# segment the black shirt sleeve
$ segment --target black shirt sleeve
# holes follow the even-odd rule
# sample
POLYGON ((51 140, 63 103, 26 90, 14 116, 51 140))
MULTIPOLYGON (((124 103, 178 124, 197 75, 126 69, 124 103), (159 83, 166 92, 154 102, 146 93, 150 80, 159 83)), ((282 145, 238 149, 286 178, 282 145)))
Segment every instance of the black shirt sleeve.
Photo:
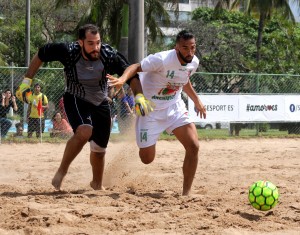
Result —
POLYGON ((129 63, 125 57, 120 53, 113 49, 110 45, 106 44, 102 44, 101 50, 101 54, 102 60, 105 66, 107 73, 112 74, 117 74, 120 76, 122 75, 124 71, 129 65, 129 63))
POLYGON ((69 52, 68 54, 69 47, 72 47, 67 43, 48 43, 39 49, 38 53, 38 57, 44 62, 57 61, 59 61, 64 64, 69 57, 69 52))

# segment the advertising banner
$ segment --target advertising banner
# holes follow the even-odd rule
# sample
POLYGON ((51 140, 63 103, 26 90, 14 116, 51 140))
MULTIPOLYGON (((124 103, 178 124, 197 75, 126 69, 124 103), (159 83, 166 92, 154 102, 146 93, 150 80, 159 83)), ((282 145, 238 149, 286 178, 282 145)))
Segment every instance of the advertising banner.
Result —
POLYGON ((300 119, 300 96, 298 95, 288 95, 290 96, 286 96, 285 101, 285 113, 287 117, 288 120, 295 121, 299 121, 300 119))
POLYGON ((285 97, 277 95, 239 95, 239 103, 238 114, 239 112, 238 121, 260 121, 264 122, 273 121, 285 121, 286 117, 285 116, 285 97))
POLYGON ((257 95, 229 94, 213 95, 201 94, 199 97, 206 108, 207 112, 206 120, 199 118, 194 110, 194 103, 190 99, 188 100, 189 114, 194 122, 245 122, 283 122, 300 121, 300 95, 257 95))
MULTIPOLYGON (((201 120, 202 121, 213 122, 220 121, 229 122, 237 119, 238 117, 238 103, 239 101, 237 96, 235 95, 201 95, 199 96, 202 102, 205 106, 207 111, 207 115, 206 120, 201 120)), ((189 105, 188 103, 189 109, 189 113, 192 118, 195 122, 199 122, 200 118, 196 113, 194 110, 194 104, 189 98, 189 105)))

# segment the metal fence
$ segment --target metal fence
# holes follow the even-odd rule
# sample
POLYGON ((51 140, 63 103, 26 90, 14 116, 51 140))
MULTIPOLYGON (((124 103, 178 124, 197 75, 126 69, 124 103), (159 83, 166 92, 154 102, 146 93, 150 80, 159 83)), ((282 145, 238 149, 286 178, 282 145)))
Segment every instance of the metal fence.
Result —
MULTIPOLYGON (((218 73, 204 73, 200 72, 195 74, 191 78, 191 82, 197 93, 231 93, 234 86, 238 85, 241 93, 248 94, 300 94, 300 75, 276 74, 258 74, 218 73)), ((60 109, 59 104, 64 91, 64 73, 62 68, 41 68, 34 78, 34 83, 39 83, 42 88, 42 93, 47 96, 49 103, 49 108, 45 113, 48 125, 51 125, 51 119, 54 113, 60 109)), ((274 130, 277 134, 282 133, 283 135, 294 134, 300 134, 300 127, 299 123, 245 123, 240 132, 241 136, 248 136, 260 134, 265 135, 274 135, 274 130)), ((14 95, 16 89, 21 82, 27 69, 18 67, 0 67, 0 89, 1 93, 7 88, 11 89, 14 95)), ((199 132, 201 137, 217 136, 228 136, 230 132, 229 125, 222 126, 221 123, 215 123, 210 126, 197 126, 204 129, 199 132), (210 131, 204 128, 211 127, 210 131)), ((19 122, 26 124, 26 105, 17 100, 18 111, 14 113, 10 112, 7 117, 13 122, 8 135, 12 135, 15 130, 15 124, 19 122)), ((118 113, 122 107, 118 107, 119 103, 115 101, 116 118, 111 132, 121 134, 120 130, 125 129, 123 125, 128 125, 128 122, 124 124, 118 121, 118 113)), ((117 96, 113 98, 117 101, 117 96)), ((45 136, 47 132, 47 126, 45 136)))

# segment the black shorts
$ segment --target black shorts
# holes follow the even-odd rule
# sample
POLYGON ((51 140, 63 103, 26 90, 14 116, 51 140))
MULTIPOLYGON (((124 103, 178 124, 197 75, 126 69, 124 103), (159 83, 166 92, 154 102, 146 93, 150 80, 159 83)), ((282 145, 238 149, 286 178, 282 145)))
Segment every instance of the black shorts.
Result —
POLYGON ((64 105, 68 120, 73 129, 74 133, 75 133, 78 126, 86 124, 87 125, 92 125, 93 129, 92 135, 89 141, 93 140, 96 144, 103 148, 106 148, 109 140, 111 128, 111 122, 110 107, 108 101, 104 100, 99 106, 94 105, 75 96, 65 92, 63 99, 64 99, 64 105))
POLYGON ((45 125, 45 120, 43 117, 42 119, 38 118, 30 118, 29 116, 28 121, 28 133, 34 133, 32 132, 40 133, 44 133, 45 125), (40 129, 41 128, 43 129, 40 129))

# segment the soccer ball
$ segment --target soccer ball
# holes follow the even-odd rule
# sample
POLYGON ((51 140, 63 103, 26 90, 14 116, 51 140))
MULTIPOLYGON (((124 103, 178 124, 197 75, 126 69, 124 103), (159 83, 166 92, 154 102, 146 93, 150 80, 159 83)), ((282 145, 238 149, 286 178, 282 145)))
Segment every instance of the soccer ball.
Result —
POLYGON ((275 207, 278 202, 279 194, 277 187, 272 183, 268 181, 264 181, 260 180, 251 185, 248 196, 249 201, 254 208, 259 210, 266 211, 267 211, 275 207))

